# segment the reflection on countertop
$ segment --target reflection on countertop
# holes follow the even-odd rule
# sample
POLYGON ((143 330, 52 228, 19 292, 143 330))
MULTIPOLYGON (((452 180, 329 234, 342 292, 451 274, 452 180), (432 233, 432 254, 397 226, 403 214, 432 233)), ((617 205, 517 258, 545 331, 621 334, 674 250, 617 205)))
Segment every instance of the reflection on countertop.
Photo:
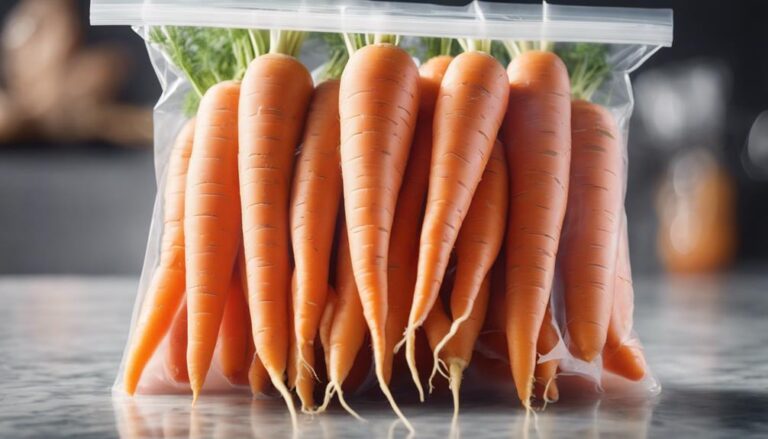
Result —
MULTIPOLYGON (((424 405, 403 400, 402 406, 421 437, 445 437, 458 433, 465 437, 698 437, 762 437, 768 432, 768 288, 768 275, 756 272, 704 278, 643 278, 636 280, 637 307, 636 328, 646 347, 650 365, 664 388, 660 396, 652 400, 607 399, 558 402, 528 420, 513 398, 489 398, 478 395, 464 395, 459 425, 451 430, 451 400, 439 398, 424 405)), ((249 437, 266 438, 291 436, 290 422, 281 400, 253 400, 247 396, 205 395, 193 408, 187 396, 112 397, 111 388, 124 346, 137 281, 123 278, 51 277, 0 277, 0 372, 0 437, 167 438, 249 437)), ((300 437, 404 437, 407 432, 383 403, 360 399, 353 402, 368 422, 357 422, 336 406, 319 416, 300 415, 300 437)))

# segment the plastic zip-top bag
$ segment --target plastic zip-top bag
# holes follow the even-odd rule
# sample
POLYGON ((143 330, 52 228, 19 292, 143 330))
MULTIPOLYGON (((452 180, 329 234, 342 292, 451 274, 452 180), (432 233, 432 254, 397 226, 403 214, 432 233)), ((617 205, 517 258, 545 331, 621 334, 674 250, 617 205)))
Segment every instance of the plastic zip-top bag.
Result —
POLYGON ((660 48, 672 43, 672 11, 666 10, 472 2, 465 6, 337 0, 299 1, 91 0, 91 23, 101 25, 131 25, 144 39, 163 91, 154 111, 155 161, 158 191, 129 339, 113 391, 133 393, 243 392, 288 394, 295 387, 305 409, 341 391, 341 380, 352 394, 378 385, 397 394, 410 386, 411 373, 433 371, 430 383, 445 387, 441 373, 455 382, 466 369, 465 388, 507 389, 520 395, 556 401, 559 392, 598 391, 652 395, 659 391, 632 326, 633 297, 624 198, 626 185, 628 121, 634 104, 629 74, 660 48), (312 74, 296 72, 297 58, 312 74), (387 52, 372 63, 371 51, 387 52), (459 152, 470 143, 470 156, 459 152))

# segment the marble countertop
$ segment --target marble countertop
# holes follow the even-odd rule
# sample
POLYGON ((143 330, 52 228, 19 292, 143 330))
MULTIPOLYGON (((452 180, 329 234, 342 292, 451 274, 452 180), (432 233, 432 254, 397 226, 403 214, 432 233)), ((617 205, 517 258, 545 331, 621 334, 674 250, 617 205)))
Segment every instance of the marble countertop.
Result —
MULTIPOLYGON (((768 433, 768 275, 755 273, 682 279, 650 278, 636 280, 637 307, 636 327, 645 345, 650 365, 664 388, 659 396, 651 400, 560 401, 527 423, 522 411, 511 402, 468 398, 463 401, 460 422, 456 430, 450 431, 450 401, 439 401, 425 405, 405 402, 403 408, 419 432, 417 437, 446 437, 453 432, 468 437, 715 437, 765 437, 768 433)), ((187 396, 112 397, 111 390, 124 345, 137 283, 135 279, 78 277, 0 277, 0 438, 40 437, 126 438, 289 437, 290 423, 280 400, 252 400, 247 396, 205 396, 192 410, 187 396)), ((360 401, 354 405, 369 422, 360 423, 336 408, 321 416, 300 416, 301 437, 404 437, 406 432, 381 403, 360 401)))

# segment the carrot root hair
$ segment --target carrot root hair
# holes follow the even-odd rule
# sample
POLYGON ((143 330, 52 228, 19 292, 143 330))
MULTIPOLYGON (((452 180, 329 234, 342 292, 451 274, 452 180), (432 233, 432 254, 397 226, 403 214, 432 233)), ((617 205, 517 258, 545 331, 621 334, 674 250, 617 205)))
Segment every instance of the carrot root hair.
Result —
POLYGON ((458 318, 453 321, 448 333, 445 335, 435 347, 433 354, 433 368, 428 381, 429 389, 431 394, 433 389, 432 381, 436 373, 439 372, 445 378, 450 380, 450 371, 448 366, 446 366, 445 362, 439 359, 439 354, 442 350, 457 332, 462 323, 468 319, 471 313, 472 309, 470 308, 458 318))
POLYGON ((343 395, 343 391, 340 384, 336 381, 330 381, 327 385, 325 390, 323 404, 313 413, 320 413, 326 411, 329 404, 335 394, 337 394, 341 405, 348 413, 359 421, 363 422, 367 422, 367 420, 361 416, 348 404, 343 395))
POLYGON ((329 382, 326 386, 324 393, 323 402, 315 411, 315 413, 321 413, 326 411, 335 391, 334 382, 329 382))
POLYGON ((557 400, 555 399, 550 399, 548 395, 549 395, 549 391, 550 387, 555 381, 556 375, 555 375, 551 377, 550 378, 545 385, 543 392, 543 405, 541 409, 542 411, 546 410, 547 405, 551 403, 557 402, 557 400))
POLYGON ((337 395, 340 403, 345 410, 351 415, 359 421, 366 422, 366 420, 361 416, 353 409, 351 407, 344 398, 343 391, 340 384, 338 382, 334 382, 333 384, 335 388, 335 392, 337 395))
MULTIPOLYGON (((395 400, 384 378, 383 368, 381 366, 381 362, 377 362, 376 371, 376 377, 379 382, 380 388, 388 401, 392 409, 408 430, 411 433, 415 433, 415 429, 400 409, 395 400)), ((340 399, 341 401, 341 394, 340 399)))
POLYGON ((458 424, 460 401, 460 389, 463 376, 463 372, 465 368, 461 361, 455 360, 450 361, 449 370, 449 387, 451 391, 454 406, 452 422, 452 430, 454 430, 458 424))
POLYGON ((288 408, 292 426, 294 432, 298 432, 298 420, 296 411, 292 397, 290 392, 280 376, 275 371, 268 371, 272 383, 275 388, 280 394, 284 400, 288 408))
POLYGON ((320 382, 320 379, 314 368, 306 360, 303 354, 303 348, 307 346, 310 343, 303 342, 301 343, 297 343, 297 362, 299 366, 304 368, 309 371, 316 382, 320 382))

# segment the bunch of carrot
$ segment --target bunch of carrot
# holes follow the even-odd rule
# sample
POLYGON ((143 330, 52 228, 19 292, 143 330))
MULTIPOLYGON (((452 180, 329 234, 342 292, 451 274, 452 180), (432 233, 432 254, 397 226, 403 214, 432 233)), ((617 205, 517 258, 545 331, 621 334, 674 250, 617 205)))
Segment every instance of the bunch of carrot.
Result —
POLYGON ((573 357, 589 363, 600 357, 604 369, 635 381, 647 373, 641 348, 631 339, 633 299, 623 200, 625 168, 622 137, 610 111, 588 100, 607 71, 602 52, 578 45, 562 58, 544 45, 506 43, 512 60, 505 70, 490 41, 441 41, 420 68, 391 35, 343 35, 344 50, 333 55, 329 78, 317 84, 297 57, 304 32, 218 31, 160 28, 152 35, 193 86, 195 116, 182 128, 170 153, 163 193, 163 222, 160 257, 139 312, 125 364, 124 386, 129 395, 137 391, 142 373, 163 342, 167 344, 162 360, 168 380, 188 384, 196 400, 213 366, 234 386, 249 386, 255 395, 278 391, 296 421, 291 390, 296 390, 303 412, 323 411, 335 396, 356 417, 343 395, 373 377, 396 413, 410 427, 390 391, 390 383, 408 369, 423 401, 421 366, 433 369, 427 380, 430 388, 438 372, 447 378, 458 408, 459 386, 474 354, 508 363, 522 405, 529 409, 535 395, 549 402, 558 399, 558 358, 544 357, 563 341, 573 357), (224 71, 208 71, 195 62, 204 56, 231 57, 224 71), (555 278, 561 279, 563 309, 553 309, 555 278))

